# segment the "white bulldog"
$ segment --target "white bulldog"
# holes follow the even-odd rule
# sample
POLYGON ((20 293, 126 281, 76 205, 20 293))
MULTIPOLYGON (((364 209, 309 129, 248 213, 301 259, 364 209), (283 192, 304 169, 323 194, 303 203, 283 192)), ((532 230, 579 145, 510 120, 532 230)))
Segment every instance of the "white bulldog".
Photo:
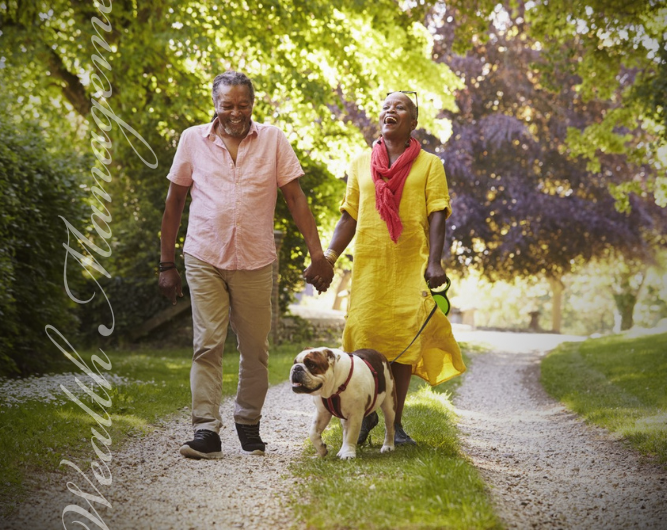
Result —
POLYGON ((321 347, 307 349, 297 354, 290 372, 290 381, 294 392, 311 394, 316 407, 316 412, 311 426, 310 439, 320 456, 324 456, 328 453, 326 445, 322 441, 322 433, 334 415, 340 418, 343 430, 343 444, 337 456, 343 459, 351 459, 356 457, 356 446, 363 418, 378 408, 382 409, 385 421, 385 437, 381 452, 394 451, 394 422, 397 399, 393 376, 387 359, 379 352, 369 349, 356 350, 352 355, 339 349, 321 347))

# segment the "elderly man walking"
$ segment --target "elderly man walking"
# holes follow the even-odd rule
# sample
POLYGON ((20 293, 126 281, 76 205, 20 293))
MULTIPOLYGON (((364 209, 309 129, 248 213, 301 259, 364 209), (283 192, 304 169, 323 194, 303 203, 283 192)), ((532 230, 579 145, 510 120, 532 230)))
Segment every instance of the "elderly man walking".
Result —
POLYGON ((175 260, 175 243, 188 190, 192 197, 186 241, 183 249, 186 274, 191 296, 193 319, 193 362, 190 375, 194 437, 180 448, 181 455, 193 458, 218 458, 222 456, 219 432, 222 422, 219 410, 222 390, 222 356, 229 322, 237 336, 240 355, 239 378, 234 414, 234 419, 242 450, 245 454, 263 454, 266 447, 259 433, 261 413, 268 387, 268 339, 271 321, 272 264, 276 258, 273 230, 277 191, 280 187, 291 214, 307 245, 312 261, 305 279, 324 291, 333 278, 333 268, 324 257, 315 221, 298 180, 304 173, 284 133, 275 126, 258 124, 252 120, 254 88, 250 79, 242 73, 227 71, 213 80, 212 93, 215 116, 211 123, 189 128, 182 133, 168 178, 170 182, 161 229, 161 253, 159 285, 162 293, 175 304, 177 297, 183 296, 181 280, 175 260))

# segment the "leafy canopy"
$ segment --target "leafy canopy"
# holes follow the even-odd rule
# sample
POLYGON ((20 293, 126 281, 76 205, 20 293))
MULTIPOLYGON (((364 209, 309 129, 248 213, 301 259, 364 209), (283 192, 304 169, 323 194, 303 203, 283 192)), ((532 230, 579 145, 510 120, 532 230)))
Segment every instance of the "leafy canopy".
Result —
MULTIPOLYGON (((2 61, 0 76, 8 95, 7 110, 22 119, 37 119, 46 135, 61 143, 62 152, 90 153, 91 134, 100 134, 90 112, 95 103, 105 106, 130 125, 151 145, 154 155, 136 142, 140 156, 159 162, 155 171, 144 164, 116 125, 109 132, 112 181, 109 186, 114 252, 103 265, 117 277, 109 285, 120 331, 131 328, 163 307, 156 290, 154 269, 159 253, 159 228, 167 186, 165 176, 171 164, 180 133, 189 126, 209 121, 213 112, 210 89, 213 76, 229 68, 246 72, 256 84, 255 119, 282 127, 309 173, 302 183, 320 224, 326 227, 334 222, 343 188, 333 176, 342 176, 349 160, 370 141, 361 128, 351 126, 350 111, 357 108, 375 117, 386 92, 399 89, 414 89, 420 91, 421 123, 444 141, 449 133, 447 122, 437 118, 440 109, 454 110, 454 91, 461 83, 446 65, 431 61, 432 37, 420 22, 428 4, 406 11, 391 0, 368 3, 355 0, 321 1, 284 0, 241 1, 187 0, 149 0, 142 2, 71 2, 64 0, 24 2, 9 0, 0 5, 2 61)), ((280 200, 276 226, 285 232, 281 269, 281 289, 285 301, 300 284, 306 257, 306 248, 280 200)), ((96 308, 84 312, 84 328, 95 332, 96 308)), ((92 235, 93 226, 84 227, 92 235)))

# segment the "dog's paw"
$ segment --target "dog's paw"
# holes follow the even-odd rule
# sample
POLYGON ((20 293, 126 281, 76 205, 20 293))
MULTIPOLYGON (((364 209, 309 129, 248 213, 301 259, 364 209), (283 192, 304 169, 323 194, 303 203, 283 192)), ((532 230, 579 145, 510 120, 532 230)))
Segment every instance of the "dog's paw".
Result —
POLYGON ((328 453, 328 450, 326 444, 322 444, 321 446, 317 448, 318 455, 321 457, 325 457, 328 453))
POLYGON ((356 451, 354 450, 345 450, 341 449, 337 455, 341 460, 348 460, 356 458, 356 451))
POLYGON ((391 446, 387 445, 383 445, 381 449, 381 453, 385 453, 394 451, 395 447, 393 445, 391 446))

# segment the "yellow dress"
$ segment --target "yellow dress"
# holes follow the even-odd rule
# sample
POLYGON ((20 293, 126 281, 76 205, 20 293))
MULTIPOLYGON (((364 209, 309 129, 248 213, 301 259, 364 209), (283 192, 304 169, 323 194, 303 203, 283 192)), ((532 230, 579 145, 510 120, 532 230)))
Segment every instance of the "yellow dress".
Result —
MULTIPOLYGON (((392 361, 414 338, 435 304, 424 278, 429 253, 428 216, 435 211, 447 210, 447 217, 451 212, 448 189, 443 164, 439 158, 422 150, 414 162, 405 184, 399 209, 403 230, 397 242, 392 242, 387 227, 375 207, 375 189, 370 170, 371 152, 367 152, 356 158, 349 167, 346 193, 340 209, 349 213, 357 222, 349 306, 343 337, 343 348, 349 352, 362 348, 376 349, 392 361)), ((452 334, 451 325, 446 316, 437 310, 422 333, 397 362, 412 365, 412 372, 434 386, 463 373, 465 368, 459 347, 452 334)))

